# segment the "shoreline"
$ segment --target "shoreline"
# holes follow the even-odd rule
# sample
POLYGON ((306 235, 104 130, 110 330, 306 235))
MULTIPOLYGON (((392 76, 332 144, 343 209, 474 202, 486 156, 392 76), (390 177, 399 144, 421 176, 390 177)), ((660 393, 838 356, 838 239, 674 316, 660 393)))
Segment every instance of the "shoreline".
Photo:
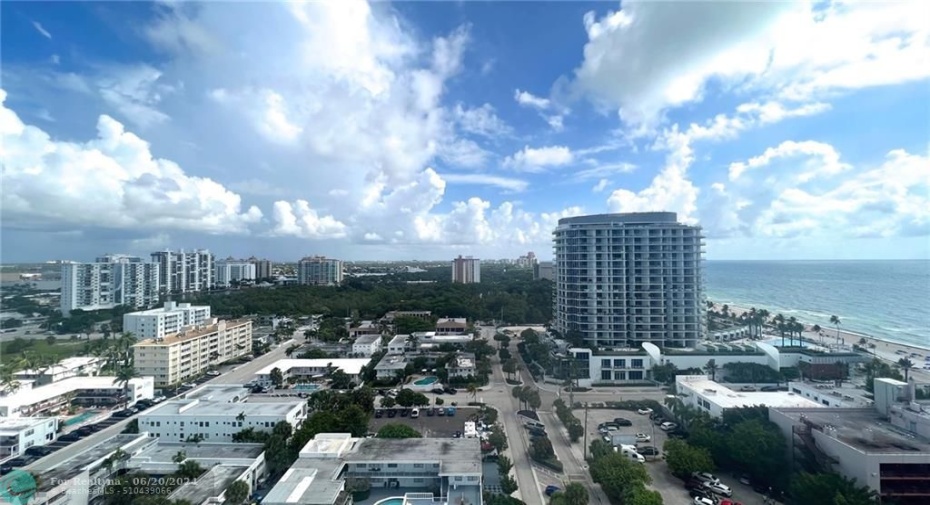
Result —
MULTIPOLYGON (((911 352, 917 352, 921 354, 930 353, 930 345, 924 346, 894 341, 857 331, 843 329, 841 323, 839 331, 840 340, 846 345, 850 347, 854 344, 859 345, 859 340, 864 338, 868 343, 874 343, 877 350, 880 346, 890 346, 911 352)), ((797 321, 805 326, 804 339, 820 346, 820 336, 810 330, 815 325, 820 325, 824 343, 829 344, 836 341, 837 329, 833 326, 816 323, 797 317, 797 321)), ((731 314, 739 315, 750 312, 749 307, 727 304, 731 314)), ((715 302, 715 308, 719 308, 722 304, 715 302)), ((770 311, 770 317, 779 313, 770 311)))
MULTIPOLYGON (((926 366, 930 367, 930 362, 925 359, 930 356, 930 347, 923 347, 884 340, 867 334, 839 329, 839 339, 842 343, 839 347, 844 350, 853 351, 854 344, 865 348, 865 352, 878 359, 895 364, 902 358, 908 358, 914 365, 909 372, 912 378, 921 378, 923 383, 930 382, 930 369, 924 368, 926 366), (858 343, 863 339, 866 341, 864 346, 858 343), (873 343, 875 347, 868 345, 873 343)), ((802 332, 802 339, 808 343, 829 348, 837 346, 837 332, 835 328, 822 327, 820 334, 810 331, 814 324, 810 324, 809 321, 798 319, 798 322, 804 325, 806 330, 802 332)), ((731 313, 738 315, 749 312, 749 308, 728 305, 731 313)), ((778 338, 777 334, 767 338, 778 338)))

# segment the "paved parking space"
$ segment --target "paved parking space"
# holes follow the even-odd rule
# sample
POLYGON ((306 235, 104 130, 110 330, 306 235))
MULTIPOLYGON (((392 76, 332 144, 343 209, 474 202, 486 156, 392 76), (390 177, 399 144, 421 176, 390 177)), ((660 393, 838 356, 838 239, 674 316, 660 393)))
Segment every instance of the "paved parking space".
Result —
POLYGON ((420 418, 414 419, 398 415, 392 419, 385 415, 381 418, 372 418, 369 427, 371 432, 376 433, 384 424, 396 423, 409 425, 428 438, 452 437, 456 431, 464 431, 464 423, 478 414, 478 409, 473 407, 456 407, 456 414, 452 416, 434 416, 430 417, 425 414, 425 409, 421 409, 420 418))
MULTIPOLYGON (((647 415, 641 415, 634 411, 611 409, 587 409, 588 420, 587 429, 589 442, 602 437, 597 430, 599 424, 611 421, 619 417, 631 421, 633 425, 619 428, 619 433, 628 434, 644 433, 650 436, 652 440, 641 445, 649 445, 657 447, 660 452, 667 437, 663 431, 651 421, 647 415)), ((574 410, 574 415, 584 421, 585 410, 574 410)), ((653 458, 647 456, 647 461, 653 458)))

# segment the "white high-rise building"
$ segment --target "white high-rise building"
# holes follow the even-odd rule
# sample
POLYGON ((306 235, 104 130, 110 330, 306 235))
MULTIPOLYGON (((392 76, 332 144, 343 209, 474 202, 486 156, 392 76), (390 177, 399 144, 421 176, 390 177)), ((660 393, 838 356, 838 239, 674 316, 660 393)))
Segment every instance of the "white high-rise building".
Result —
POLYGON ((198 250, 187 252, 183 250, 175 252, 166 250, 150 254, 153 262, 159 264, 159 278, 161 292, 167 294, 193 292, 211 289, 214 284, 213 276, 214 272, 213 255, 207 250, 198 250))
POLYGON ((161 308, 123 314, 123 331, 131 333, 139 339, 162 339, 167 335, 178 333, 184 328, 200 326, 211 322, 211 306, 195 306, 188 303, 178 303, 169 301, 161 308))
POLYGON ((249 281, 253 281, 257 278, 256 269, 256 264, 245 260, 236 260, 229 258, 225 260, 219 260, 215 262, 215 270, 214 281, 216 286, 221 287, 229 287, 233 282, 249 281))
POLYGON ((332 259, 320 256, 306 257, 298 261, 297 276, 298 284, 317 285, 337 285, 341 283, 343 279, 343 264, 341 260, 332 259))
POLYGON ((145 308, 157 304, 159 292, 159 272, 158 265, 146 262, 137 257, 122 255, 108 255, 97 258, 94 263, 62 263, 62 292, 60 302, 60 310, 65 317, 73 310, 94 310, 109 309, 119 305, 124 305, 136 308, 145 308))
POLYGON ((452 283, 480 283, 480 259, 474 258, 470 256, 464 258, 461 255, 452 261, 452 283))
POLYGON ((556 289, 554 309, 555 328, 564 335, 578 331, 586 343, 602 348, 639 348, 644 341, 663 347, 694 347, 704 334, 703 239, 700 227, 678 223, 676 214, 669 212, 588 215, 561 219, 554 232, 555 276, 556 289))

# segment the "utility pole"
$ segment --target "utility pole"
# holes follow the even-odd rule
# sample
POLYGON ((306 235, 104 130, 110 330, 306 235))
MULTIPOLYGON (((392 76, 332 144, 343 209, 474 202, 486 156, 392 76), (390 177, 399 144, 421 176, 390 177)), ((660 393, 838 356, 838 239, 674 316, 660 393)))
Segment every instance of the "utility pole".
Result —
POLYGON ((574 388, 575 366, 575 361, 572 357, 570 362, 569 379, 570 384, 569 395, 570 402, 569 403, 569 409, 572 409, 574 405, 573 397, 575 386, 574 388))
POLYGON ((588 430, 588 402, 585 402, 584 415, 584 422, 583 429, 584 427, 583 444, 583 459, 587 462, 587 450, 588 446, 587 442, 588 430))

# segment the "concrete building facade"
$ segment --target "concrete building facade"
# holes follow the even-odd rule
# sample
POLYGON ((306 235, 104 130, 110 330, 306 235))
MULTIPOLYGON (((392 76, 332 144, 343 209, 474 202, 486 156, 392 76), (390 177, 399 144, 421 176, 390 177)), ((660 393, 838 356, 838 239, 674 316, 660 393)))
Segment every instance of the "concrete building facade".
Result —
POLYGON ((19 418, 0 418, 0 461, 24 455, 27 448, 46 445, 56 440, 58 428, 58 417, 21 417, 19 418))
POLYGON ((270 260, 264 259, 259 259, 253 256, 247 260, 255 266, 255 279, 268 279, 272 277, 273 273, 273 264, 270 260))
POLYGON ((131 333, 139 339, 161 339, 168 335, 176 334, 186 328, 201 326, 211 321, 211 308, 207 306, 195 306, 189 303, 179 303, 172 301, 166 301, 164 307, 124 314, 123 319, 123 330, 131 333))
POLYGON ((677 396, 684 405, 693 407, 708 414, 713 418, 720 418, 726 410, 730 409, 755 406, 759 405, 771 408, 806 408, 810 409, 819 408, 824 406, 810 399, 789 391, 758 392, 754 391, 735 391, 724 385, 716 382, 704 375, 694 376, 678 375, 676 379, 677 396))
POLYGON ((234 283, 245 281, 254 281, 258 278, 255 264, 251 262, 243 260, 236 260, 230 258, 223 260, 219 260, 215 262, 214 283, 215 287, 228 287, 234 283))
POLYGON ((154 395, 154 378, 144 376, 131 379, 125 386, 116 382, 112 376, 96 376, 94 377, 73 377, 39 387, 22 388, 15 393, 0 398, 0 417, 36 417, 55 414, 66 408, 70 402, 79 405, 93 406, 114 405, 126 403, 130 405, 141 399, 151 399, 154 395))
POLYGON ((270 403, 266 402, 256 403, 221 401, 213 401, 202 398, 194 399, 170 400, 139 415, 139 432, 147 432, 152 436, 173 442, 183 442, 195 437, 202 437, 205 442, 232 442, 235 434, 250 428, 256 431, 271 432, 275 425, 282 421, 288 422, 296 429, 307 416, 307 401, 297 399, 270 403))
POLYGON ((339 358, 335 359, 325 358, 318 359, 281 359, 256 372, 255 380, 264 385, 270 385, 272 371, 276 368, 281 371, 284 379, 295 378, 301 381, 308 381, 322 378, 335 369, 343 370, 352 380, 357 382, 362 368, 370 362, 370 358, 339 358))
POLYGON ((341 260, 333 259, 320 256, 304 257, 299 261, 297 267, 297 281, 299 284, 328 286, 341 284, 344 275, 343 268, 343 264, 341 260))
POLYGON ((146 308, 158 302, 159 296, 159 270, 156 264, 144 262, 138 257, 122 255, 108 255, 97 258, 94 263, 62 263, 61 268, 62 286, 61 290, 60 309, 63 315, 68 316, 72 310, 78 309, 88 311, 93 310, 110 309, 118 305, 124 305, 139 308, 146 308))
POLYGON ((151 253, 152 262, 158 263, 160 290, 162 294, 184 293, 208 290, 214 286, 214 257, 208 250, 180 251, 166 251, 151 253))
POLYGON ((352 354, 359 356, 370 357, 382 349, 382 338, 380 334, 374 334, 362 335, 356 338, 352 345, 352 354))
POLYGON ((564 335, 577 331, 587 343, 602 348, 637 348, 644 342, 651 342, 663 347, 693 348, 705 334, 705 300, 703 284, 703 238, 700 227, 678 223, 676 213, 666 212, 588 215, 561 219, 553 234, 554 240, 556 293, 554 303, 555 328, 564 335))
POLYGON ((460 256, 452 260, 452 283, 480 283, 481 279, 480 274, 481 270, 480 263, 480 259, 474 258, 470 256, 464 257, 460 256))
POLYGON ((239 320, 217 321, 215 318, 201 326, 171 334, 158 339, 149 339, 138 343, 133 346, 135 368, 139 374, 153 376, 157 387, 164 387, 180 383, 190 377, 199 375, 209 370, 212 366, 252 354, 252 320, 239 320))
POLYGON ((468 326, 466 318, 439 318, 436 323, 435 328, 435 334, 439 336, 454 335, 463 335, 467 332, 468 326))
POLYGON ((542 262, 538 262, 533 265, 534 275, 534 280, 538 280, 545 279, 550 281, 554 280, 554 263, 550 261, 544 261, 542 262))

